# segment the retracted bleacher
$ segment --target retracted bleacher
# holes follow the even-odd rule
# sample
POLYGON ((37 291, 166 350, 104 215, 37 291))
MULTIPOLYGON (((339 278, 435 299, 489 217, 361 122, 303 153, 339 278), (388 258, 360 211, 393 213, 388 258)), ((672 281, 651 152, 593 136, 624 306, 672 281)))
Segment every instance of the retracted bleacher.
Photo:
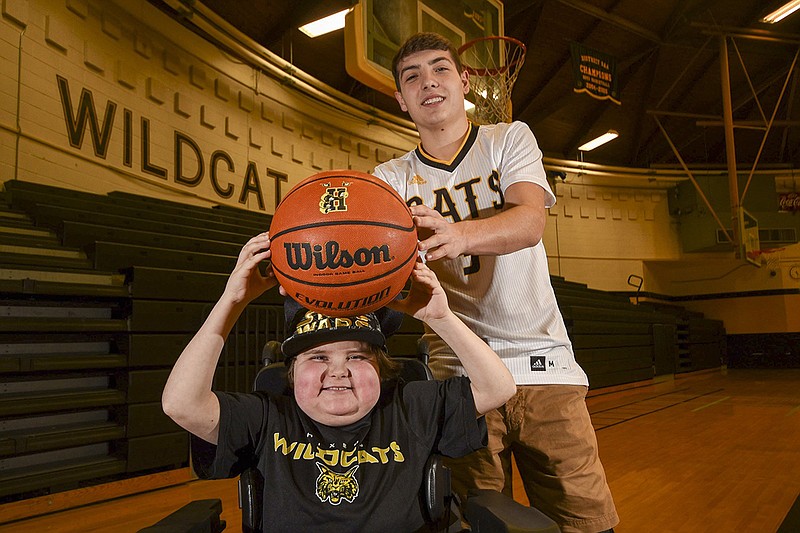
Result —
MULTIPOLYGON (((160 396, 170 368, 221 293, 242 245, 252 236, 267 229, 271 217, 232 208, 199 207, 123 193, 100 195, 20 181, 9 181, 0 195, 0 302, 0 379, 4 383, 0 397, 0 503, 186 466, 188 462, 188 437, 161 411, 160 396)), ((282 299, 272 290, 248 308, 225 347, 215 385, 216 389, 247 391, 260 364, 260 352, 267 339, 283 335, 282 299)))
POLYGON ((632 303, 629 294, 589 289, 586 285, 567 281, 553 275, 552 281, 558 303, 564 317, 577 360, 587 373, 591 388, 605 387, 649 379, 657 376, 720 367, 725 356, 725 331, 721 321, 706 318, 700 313, 689 311, 680 306, 649 303, 632 303))
POLYGON ((639 305, 645 308, 651 308, 657 312, 669 314, 675 316, 677 355, 674 373, 683 373, 719 367, 727 361, 727 337, 723 322, 705 317, 703 313, 688 310, 680 305, 660 302, 643 302, 639 305))
POLYGON ((674 317, 642 309, 634 305, 627 299, 608 292, 590 289, 585 285, 553 277, 552 281, 557 300, 566 324, 569 336, 572 341, 576 359, 589 376, 590 386, 596 388, 645 380, 654 377, 654 364, 657 354, 674 346, 674 338, 671 344, 668 338, 662 340, 657 333, 661 325, 674 325, 674 317))

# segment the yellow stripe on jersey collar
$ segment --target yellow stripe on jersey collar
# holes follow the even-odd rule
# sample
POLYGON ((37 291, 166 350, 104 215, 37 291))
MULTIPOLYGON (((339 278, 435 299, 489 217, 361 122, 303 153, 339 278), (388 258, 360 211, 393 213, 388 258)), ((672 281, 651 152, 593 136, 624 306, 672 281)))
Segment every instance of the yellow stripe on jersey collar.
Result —
POLYGON ((434 158, 425 152, 421 142, 415 151, 420 161, 430 166, 447 171, 453 171, 463 159, 476 140, 479 126, 471 121, 469 124, 469 130, 460 147, 451 160, 447 161, 434 158))

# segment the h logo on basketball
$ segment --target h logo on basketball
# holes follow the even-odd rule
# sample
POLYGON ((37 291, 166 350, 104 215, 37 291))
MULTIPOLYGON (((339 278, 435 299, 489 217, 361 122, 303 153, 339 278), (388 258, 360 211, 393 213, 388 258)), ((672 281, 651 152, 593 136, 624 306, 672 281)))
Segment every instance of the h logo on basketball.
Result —
POLYGON ((349 194, 346 186, 340 187, 329 187, 322 196, 319 204, 321 213, 326 214, 333 212, 340 212, 347 211, 347 206, 345 201, 349 194))

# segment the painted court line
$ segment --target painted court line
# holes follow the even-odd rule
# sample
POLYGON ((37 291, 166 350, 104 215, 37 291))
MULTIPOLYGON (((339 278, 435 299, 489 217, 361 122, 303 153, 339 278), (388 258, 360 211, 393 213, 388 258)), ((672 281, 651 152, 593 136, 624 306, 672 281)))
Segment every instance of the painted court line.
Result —
POLYGON ((694 412, 707 408, 724 401, 730 398, 730 396, 726 396, 726 397, 721 398, 718 400, 709 403, 699 407, 692 410, 692 412, 694 412))
POLYGON ((626 408, 647 402, 657 397, 646 398, 641 400, 636 400, 630 403, 594 412, 590 412, 596 430, 605 429, 611 427, 661 411, 666 410, 677 405, 695 400, 702 397, 717 393, 725 389, 716 389, 700 393, 693 393, 683 394, 687 389, 683 389, 666 393, 662 395, 658 395, 662 401, 659 406, 643 412, 639 414, 632 414, 620 413, 622 418, 615 422, 608 422, 608 418, 615 418, 616 413, 626 408), (668 403, 662 403, 666 398, 672 394, 673 398, 676 394, 680 397, 668 403), (598 416, 596 421, 594 416, 598 416))

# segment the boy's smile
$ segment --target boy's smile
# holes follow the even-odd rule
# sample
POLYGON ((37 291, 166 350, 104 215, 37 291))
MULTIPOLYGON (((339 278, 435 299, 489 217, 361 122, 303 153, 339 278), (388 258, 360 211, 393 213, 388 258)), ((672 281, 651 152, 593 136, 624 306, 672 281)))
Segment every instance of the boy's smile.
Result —
POLYGON ((355 422, 367 415, 377 402, 380 394, 380 381, 376 357, 371 353, 367 344, 360 341, 338 341, 319 345, 300 353, 294 363, 294 394, 299 407, 309 416, 316 421, 330 426, 341 426, 355 422))
POLYGON ((469 91, 469 78, 466 72, 459 73, 449 52, 440 50, 426 50, 409 55, 398 64, 400 90, 394 93, 402 110, 408 112, 418 129, 444 126, 453 121, 466 121, 464 106, 464 97, 469 91))

